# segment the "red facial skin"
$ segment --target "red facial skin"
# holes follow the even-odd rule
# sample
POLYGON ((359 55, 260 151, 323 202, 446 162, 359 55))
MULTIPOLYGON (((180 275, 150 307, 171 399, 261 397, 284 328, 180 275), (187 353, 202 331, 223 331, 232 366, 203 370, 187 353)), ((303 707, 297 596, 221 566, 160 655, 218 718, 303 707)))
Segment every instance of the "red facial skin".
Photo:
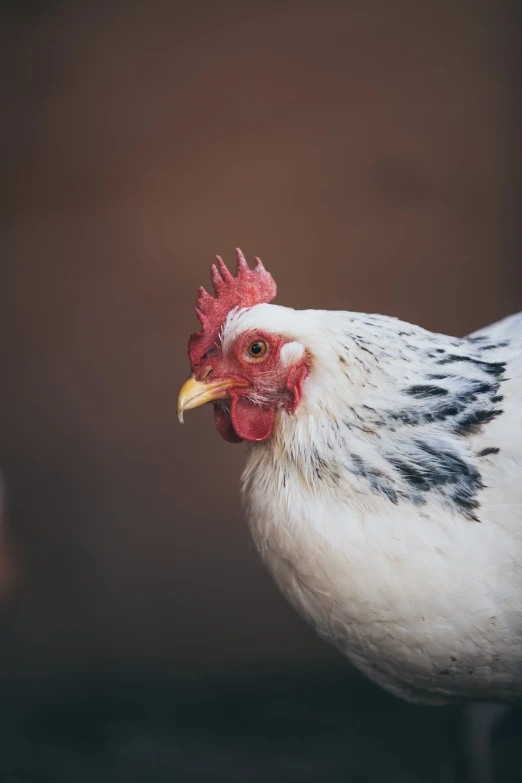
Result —
POLYGON ((301 400, 303 383, 310 370, 307 354, 296 363, 287 366, 281 363, 280 353, 283 345, 290 341, 283 337, 260 331, 241 334, 227 355, 223 356, 217 347, 209 352, 193 369, 197 381, 237 378, 238 386, 230 389, 230 400, 223 404, 214 404, 216 426, 221 435, 229 442, 237 443, 246 440, 250 442, 262 442, 268 439, 272 434, 277 408, 283 408, 289 413, 294 413, 301 400), (268 346, 266 352, 261 358, 251 359, 246 351, 251 344, 262 341, 268 346), (248 382, 247 386, 240 385, 248 382))
POLYGON ((189 342, 189 355, 193 376, 200 381, 207 379, 213 381, 237 379, 239 385, 230 387, 229 399, 215 404, 215 419, 219 432, 230 442, 250 441, 261 442, 269 438, 272 433, 277 409, 282 407, 290 413, 295 411, 302 397, 302 384, 310 369, 306 355, 293 365, 282 366, 280 355, 281 349, 287 340, 273 334, 257 332, 242 335, 232 347, 229 355, 223 357, 218 347, 220 332, 230 311, 235 307, 249 308, 258 304, 271 302, 277 291, 275 282, 257 256, 254 268, 250 269, 241 250, 236 248, 237 267, 235 277, 230 273, 220 256, 216 256, 216 263, 210 267, 215 294, 214 298, 201 287, 198 293, 196 313, 201 324, 201 330, 191 335, 189 342), (258 359, 247 357, 247 347, 257 340, 267 344, 266 354, 258 359))

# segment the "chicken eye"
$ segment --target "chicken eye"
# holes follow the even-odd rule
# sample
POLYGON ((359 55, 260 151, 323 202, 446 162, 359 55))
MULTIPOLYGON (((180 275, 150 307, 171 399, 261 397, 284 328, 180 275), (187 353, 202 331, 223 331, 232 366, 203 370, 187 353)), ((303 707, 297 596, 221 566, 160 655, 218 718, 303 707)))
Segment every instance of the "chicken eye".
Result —
POLYGON ((248 347, 247 352, 247 358, 257 360, 261 358, 265 355, 267 350, 267 346, 265 342, 261 341, 255 341, 248 347))

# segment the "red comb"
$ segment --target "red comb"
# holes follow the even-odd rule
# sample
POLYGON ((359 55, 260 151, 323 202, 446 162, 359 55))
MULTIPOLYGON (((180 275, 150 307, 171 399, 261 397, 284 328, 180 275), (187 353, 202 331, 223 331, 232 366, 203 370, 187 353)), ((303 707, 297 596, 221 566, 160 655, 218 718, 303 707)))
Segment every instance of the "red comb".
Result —
POLYGON ((241 250, 236 248, 237 267, 235 277, 231 274, 220 256, 216 256, 216 264, 211 265, 211 275, 215 296, 210 295, 203 287, 199 287, 196 311, 197 316, 201 324, 201 331, 193 334, 189 342, 189 355, 192 366, 196 365, 207 351, 214 346, 228 314, 233 308, 247 308, 258 304, 270 302, 276 296, 276 285, 272 277, 265 269, 260 259, 256 256, 254 269, 250 269, 241 250))

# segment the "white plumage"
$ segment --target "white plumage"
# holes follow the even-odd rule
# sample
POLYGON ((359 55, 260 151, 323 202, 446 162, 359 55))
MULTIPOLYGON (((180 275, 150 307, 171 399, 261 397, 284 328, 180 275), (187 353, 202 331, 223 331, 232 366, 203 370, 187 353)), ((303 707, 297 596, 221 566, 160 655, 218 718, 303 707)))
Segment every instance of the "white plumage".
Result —
POLYGON ((311 363, 301 402, 293 414, 279 406, 271 438, 250 445, 242 486, 253 539, 263 561, 285 597, 321 636, 340 649, 356 667, 389 691, 411 701, 438 704, 464 699, 509 702, 522 701, 522 313, 462 339, 435 334, 391 318, 343 312, 301 311, 261 303, 251 308, 231 310, 222 331, 220 349, 224 357, 242 333, 268 333, 285 336, 292 360, 305 351, 311 363))
POLYGON ((237 248, 237 273, 232 276, 219 256, 211 271, 215 298, 200 288, 196 312, 203 328, 188 341, 192 375, 180 391, 177 413, 213 401, 218 430, 228 442, 248 441, 250 450, 241 483, 252 536, 265 565, 286 598, 325 640, 335 645, 359 669, 387 690, 407 700, 429 704, 465 703, 468 723, 456 744, 455 766, 468 781, 492 780, 491 731, 506 705, 522 702, 522 312, 461 339, 433 333, 390 317, 344 312, 302 311, 271 305, 277 286, 258 258, 253 270, 237 248))

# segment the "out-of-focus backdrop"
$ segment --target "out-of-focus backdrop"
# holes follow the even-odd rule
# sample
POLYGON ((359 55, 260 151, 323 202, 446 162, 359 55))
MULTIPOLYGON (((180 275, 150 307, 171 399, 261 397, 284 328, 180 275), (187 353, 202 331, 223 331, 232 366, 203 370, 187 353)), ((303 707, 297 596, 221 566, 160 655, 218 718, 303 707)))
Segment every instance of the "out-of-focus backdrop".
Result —
POLYGON ((251 258, 259 254, 279 285, 277 302, 298 308, 353 309, 394 315, 434 330, 461 335, 522 307, 520 204, 520 27, 514 0, 301 2, 74 2, 13 0, 0 5, 1 160, 0 227, 0 461, 6 485, 8 542, 16 576, 0 610, 0 673, 12 682, 47 681, 85 671, 163 672, 167 676, 267 676, 274 672, 343 673, 348 693, 362 681, 296 617, 268 580, 251 546, 237 495, 244 447, 227 445, 217 434, 210 409, 195 411, 180 428, 175 413, 177 391, 189 372, 186 343, 197 324, 193 311, 198 286, 209 282, 208 268, 216 252, 232 263, 236 244, 251 258))

